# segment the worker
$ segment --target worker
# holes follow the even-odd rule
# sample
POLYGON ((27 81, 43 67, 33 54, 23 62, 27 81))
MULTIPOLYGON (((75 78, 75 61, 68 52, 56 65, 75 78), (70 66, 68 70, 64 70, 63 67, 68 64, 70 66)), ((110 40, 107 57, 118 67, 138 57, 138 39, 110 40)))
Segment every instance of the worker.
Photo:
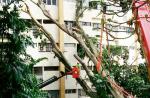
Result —
POLYGON ((66 73, 68 74, 66 75, 72 75, 73 78, 79 78, 80 72, 80 70, 78 66, 76 65, 74 66, 73 66, 71 71, 66 73))
POLYGON ((77 63, 76 67, 77 65, 79 72, 80 75, 81 66, 80 63, 77 63))

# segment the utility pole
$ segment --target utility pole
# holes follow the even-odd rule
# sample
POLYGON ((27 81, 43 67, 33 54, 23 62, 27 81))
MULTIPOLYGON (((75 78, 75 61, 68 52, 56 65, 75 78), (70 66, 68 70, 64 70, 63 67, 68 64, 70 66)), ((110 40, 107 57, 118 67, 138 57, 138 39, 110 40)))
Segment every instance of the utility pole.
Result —
MULTIPOLYGON (((60 24, 63 24, 64 22, 63 5, 63 0, 58 0, 58 20, 60 24)), ((59 84, 61 84, 59 86, 60 90, 59 94, 59 98, 65 98, 65 77, 61 77, 63 78, 60 78, 59 84)), ((59 45, 60 51, 64 52, 64 32, 60 29, 58 29, 59 35, 59 45)), ((64 65, 60 62, 59 63, 59 71, 60 71, 64 72, 65 70, 65 69, 64 65)))

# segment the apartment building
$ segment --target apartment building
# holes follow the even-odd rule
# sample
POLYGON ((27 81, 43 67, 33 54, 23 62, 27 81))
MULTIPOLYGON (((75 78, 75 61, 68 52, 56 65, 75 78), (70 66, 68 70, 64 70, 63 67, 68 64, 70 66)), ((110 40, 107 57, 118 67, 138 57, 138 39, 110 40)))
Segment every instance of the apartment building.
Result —
MULTIPOLYGON (((43 46, 41 42, 41 38, 37 38, 36 37, 37 28, 32 27, 29 34, 33 38, 34 44, 35 44, 33 49, 33 47, 29 47, 27 48, 27 52, 32 55, 33 58, 37 59, 42 57, 46 57, 49 59, 43 61, 39 63, 35 66, 34 71, 40 81, 44 81, 54 76, 58 76, 60 75, 59 70, 61 69, 60 65, 62 65, 56 57, 52 51, 52 47, 50 42, 45 39, 43 35, 42 38, 46 40, 46 45, 43 46)), ((51 33, 55 40, 59 45, 65 56, 71 65, 76 65, 77 61, 73 56, 73 54, 77 54, 77 41, 61 31, 60 29, 44 16, 43 14, 37 6, 30 2, 29 3, 30 7, 33 14, 36 19, 43 24, 46 29, 51 33)), ((60 80, 53 83, 41 89, 49 92, 49 98, 88 98, 84 92, 83 91, 81 87, 76 81, 75 78, 74 80, 70 75, 64 77, 60 80)), ((43 1, 46 5, 46 9, 51 13, 52 17, 62 24, 65 23, 69 30, 70 29, 71 29, 75 20, 76 0, 43 0, 43 1)), ((100 22, 102 16, 100 14, 100 10, 98 9, 102 8, 99 5, 94 7, 94 9, 87 10, 84 12, 84 16, 80 18, 80 23, 86 33, 87 34, 91 37, 95 37, 99 38, 101 33, 100 32, 99 28, 101 27, 100 22)), ((131 37, 127 39, 110 41, 110 45, 115 45, 124 46, 128 48, 130 57, 129 58, 129 63, 132 63, 134 59, 138 54, 136 53, 139 51, 136 51, 139 45, 135 44, 136 37, 134 36, 131 37)), ((114 30, 110 33, 113 35, 119 37, 126 37, 130 35, 132 30, 133 29, 126 25, 122 25, 114 28, 108 23, 106 26, 111 29, 113 29, 114 30), (120 32, 115 32, 115 31, 119 31, 120 32)), ((113 18, 113 20, 120 22, 127 21, 125 20, 129 19, 132 13, 130 11, 129 14, 125 16, 120 18, 112 16, 106 17, 106 19, 114 17, 113 18)), ((92 2, 97 0, 83 0, 83 6, 86 7, 90 7, 92 2)), ((25 13, 21 12, 20 15, 21 18, 30 20, 30 17, 25 13)), ((2 5, 6 3, 10 2, 10 0, 0 0, 0 2, 2 5)), ((107 43, 106 38, 106 34, 104 34, 103 40, 103 44, 106 45, 107 43)), ((81 69, 82 77, 86 79, 86 73, 82 70, 81 69)), ((109 37, 110 40, 114 40, 113 39, 109 37)), ((108 7, 108 9, 113 9, 109 7, 108 7)), ((88 67, 92 68, 92 65, 88 67)), ((138 63, 140 62, 135 62, 138 63)))

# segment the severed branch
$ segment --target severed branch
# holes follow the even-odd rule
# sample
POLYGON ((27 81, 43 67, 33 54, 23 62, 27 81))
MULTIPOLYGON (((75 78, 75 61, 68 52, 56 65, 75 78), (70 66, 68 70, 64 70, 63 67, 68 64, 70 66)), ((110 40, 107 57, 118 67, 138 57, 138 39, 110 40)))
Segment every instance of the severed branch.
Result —
MULTIPOLYGON (((33 16, 28 5, 25 3, 25 4, 27 8, 27 12, 31 17, 32 19, 36 24, 39 28, 41 28, 45 36, 49 39, 52 44, 53 48, 53 51, 60 61, 65 65, 65 69, 68 71, 72 70, 71 69, 69 62, 67 61, 63 54, 58 47, 55 41, 52 36, 49 32, 50 31, 48 31, 44 28, 45 27, 41 25, 33 16)), ((82 86, 85 91, 89 96, 93 96, 94 97, 95 96, 96 98, 96 94, 91 93, 92 91, 93 93, 93 91, 81 77, 77 79, 76 79, 81 86, 82 86)))
POLYGON ((40 2, 41 0, 38 1, 41 3, 36 3, 32 0, 31 1, 39 7, 42 11, 44 15, 48 18, 55 24, 63 31, 69 35, 70 36, 71 36, 79 42, 79 44, 81 44, 84 49, 85 49, 86 53, 91 60, 94 64, 95 66, 97 64, 97 60, 93 53, 90 51, 84 42, 85 41, 81 38, 80 37, 78 34, 74 34, 76 33, 72 31, 72 32, 67 29, 64 25, 60 24, 55 20, 51 17, 50 13, 47 11, 43 2, 40 2))

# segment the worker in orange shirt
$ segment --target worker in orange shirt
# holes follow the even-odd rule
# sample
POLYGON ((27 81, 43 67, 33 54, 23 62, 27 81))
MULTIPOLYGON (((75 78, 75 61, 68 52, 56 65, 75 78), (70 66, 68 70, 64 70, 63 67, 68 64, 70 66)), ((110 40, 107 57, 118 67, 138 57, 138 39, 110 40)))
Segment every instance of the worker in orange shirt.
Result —
POLYGON ((78 62, 77 65, 73 66, 72 70, 69 72, 67 72, 68 75, 72 75, 73 78, 79 78, 80 74, 80 64, 78 62))
POLYGON ((77 63, 76 67, 77 65, 79 72, 80 75, 81 66, 80 63, 77 63))

